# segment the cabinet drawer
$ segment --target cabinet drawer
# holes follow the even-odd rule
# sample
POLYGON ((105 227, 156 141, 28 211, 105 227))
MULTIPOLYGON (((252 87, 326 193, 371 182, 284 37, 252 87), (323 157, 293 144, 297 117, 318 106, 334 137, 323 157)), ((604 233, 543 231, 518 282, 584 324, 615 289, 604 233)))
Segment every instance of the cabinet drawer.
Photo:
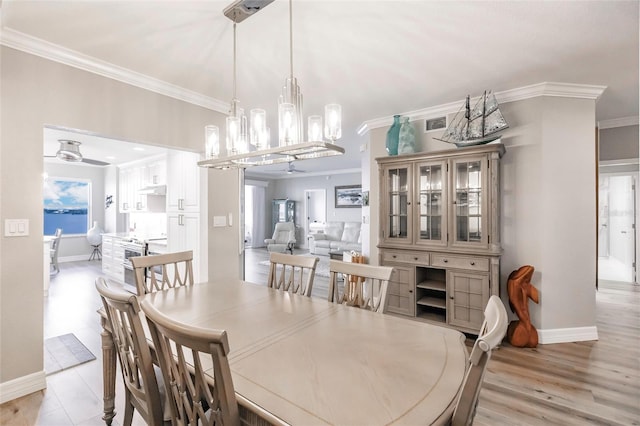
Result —
POLYGON ((389 252, 385 251, 382 256, 383 262, 392 262, 413 263, 423 265, 429 265, 429 253, 411 253, 393 252, 389 252))
POLYGON ((432 254, 431 259, 431 266, 460 269, 479 271, 489 271, 489 259, 485 258, 454 256, 448 255, 432 254))

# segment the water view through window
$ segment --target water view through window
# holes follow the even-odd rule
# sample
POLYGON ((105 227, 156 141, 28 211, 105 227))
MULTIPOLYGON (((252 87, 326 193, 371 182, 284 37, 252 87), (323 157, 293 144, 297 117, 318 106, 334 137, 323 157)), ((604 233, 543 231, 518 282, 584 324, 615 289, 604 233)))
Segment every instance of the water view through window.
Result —
POLYGON ((77 234, 86 234, 89 222, 89 202, 91 189, 89 181, 58 178, 49 178, 44 181, 44 235, 54 235, 57 228, 62 228, 64 235, 77 234))

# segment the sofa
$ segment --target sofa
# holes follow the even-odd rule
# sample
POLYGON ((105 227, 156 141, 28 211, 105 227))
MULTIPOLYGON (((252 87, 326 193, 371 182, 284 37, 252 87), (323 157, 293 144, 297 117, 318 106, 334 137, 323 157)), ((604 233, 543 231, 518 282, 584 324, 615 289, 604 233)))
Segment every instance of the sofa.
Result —
POLYGON ((327 222, 319 231, 309 236, 309 242, 310 254, 329 256, 329 252, 336 251, 349 251, 354 250, 358 252, 362 251, 361 234, 361 222, 327 222))

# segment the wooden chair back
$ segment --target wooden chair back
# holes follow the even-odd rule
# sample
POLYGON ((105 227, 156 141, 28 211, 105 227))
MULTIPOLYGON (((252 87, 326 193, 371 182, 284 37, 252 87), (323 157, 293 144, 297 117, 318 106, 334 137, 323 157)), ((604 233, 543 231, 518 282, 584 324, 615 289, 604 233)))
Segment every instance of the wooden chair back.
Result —
POLYGON ((171 409, 173 425, 240 425, 239 412, 228 360, 229 346, 226 331, 187 327, 163 314, 147 301, 143 301, 141 306, 147 320, 169 396, 168 403, 171 409), (208 363, 203 366, 203 361, 209 358, 213 367, 213 377, 206 375, 205 370, 209 369, 208 363))
POLYGON ((102 277, 98 277, 94 283, 102 301, 111 327, 114 344, 120 364, 123 380, 125 385, 126 403, 124 425, 131 425, 134 408, 138 411, 147 423, 154 425, 163 423, 163 404, 160 390, 154 370, 150 349, 147 342, 139 313, 140 309, 136 296, 124 290, 118 286, 113 286, 102 277))
POLYGON ((270 266, 268 280, 268 286, 272 288, 303 295, 309 297, 311 296, 316 267, 319 261, 317 257, 299 256, 273 252, 270 255, 270 266))
POLYGON ((330 260, 330 276, 328 300, 332 302, 341 303, 362 308, 369 309, 375 312, 383 313, 386 306, 386 299, 388 283, 393 271, 392 267, 365 265, 367 264, 345 262, 337 260, 330 260), (342 294, 339 294, 339 287, 338 282, 341 275, 344 277, 344 289, 342 294), (371 288, 367 291, 365 287, 368 282, 371 288))
POLYGON ((493 349, 500 344, 506 333, 508 325, 508 317, 504 305, 498 296, 494 295, 490 297, 484 312, 485 319, 479 335, 472 349, 469 359, 469 364, 459 397, 456 404, 451 423, 454 426, 471 425, 474 418, 479 395, 482 385, 485 371, 493 349))
POLYGON ((140 256, 130 258, 134 270, 137 292, 138 296, 180 286, 189 285, 193 285, 193 272, 192 268, 193 256, 193 251, 186 251, 150 256, 140 256))

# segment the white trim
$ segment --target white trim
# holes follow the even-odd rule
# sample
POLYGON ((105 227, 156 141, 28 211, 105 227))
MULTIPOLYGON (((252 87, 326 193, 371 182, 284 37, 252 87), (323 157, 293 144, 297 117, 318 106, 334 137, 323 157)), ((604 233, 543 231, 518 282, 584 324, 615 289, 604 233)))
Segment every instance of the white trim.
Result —
POLYGON ((591 326, 589 327, 566 328, 558 329, 538 330, 539 342, 541 344, 547 344, 564 343, 584 341, 598 340, 597 326, 591 326))
POLYGON ((102 76, 195 105, 225 114, 229 112, 229 103, 192 91, 110 63, 46 41, 6 27, 1 29, 0 38, 0 44, 18 50, 102 76))
MULTIPOLYGON (((271 180, 303 178, 319 176, 327 176, 329 172, 328 171, 296 173, 288 174, 284 171, 280 172, 268 172, 266 171, 260 172, 253 169, 246 169, 245 174, 246 172, 247 179, 267 179, 271 180)), ((361 168, 353 168, 351 169, 331 170, 329 176, 333 175, 355 173, 362 173, 361 168)))
POLYGON ((255 180, 251 179, 245 179, 245 185, 264 187, 264 188, 268 187, 269 183, 268 181, 255 180))
MULTIPOLYGON (((543 82, 537 84, 493 93, 499 103, 507 103, 542 96, 576 98, 597 100, 606 88, 606 86, 550 82, 543 82)), ((465 100, 461 100, 432 107, 406 112, 399 115, 409 117, 411 121, 434 118, 457 112, 465 100)), ((357 130, 357 134, 361 136, 372 129, 389 126, 393 121, 393 116, 388 116, 366 121, 361 124, 357 130)), ((476 101, 476 97, 471 101, 476 101)))
POLYGON ((89 257, 90 257, 90 253, 85 254, 61 257, 59 257, 58 262, 61 263, 71 262, 82 261, 88 261, 89 257))
POLYGON ((604 167, 611 166, 619 166, 636 165, 636 166, 640 164, 640 159, 638 158, 629 158, 627 159, 623 159, 605 160, 599 161, 599 166, 601 167, 606 166, 604 167))
POLYGON ((598 121, 598 128, 601 130, 605 129, 621 127, 639 125, 640 121, 638 116, 628 116, 630 117, 625 117, 613 119, 598 121))
POLYGON ((0 383, 0 404, 4 403, 29 394, 46 388, 46 375, 44 370, 17 378, 6 382, 0 383))

